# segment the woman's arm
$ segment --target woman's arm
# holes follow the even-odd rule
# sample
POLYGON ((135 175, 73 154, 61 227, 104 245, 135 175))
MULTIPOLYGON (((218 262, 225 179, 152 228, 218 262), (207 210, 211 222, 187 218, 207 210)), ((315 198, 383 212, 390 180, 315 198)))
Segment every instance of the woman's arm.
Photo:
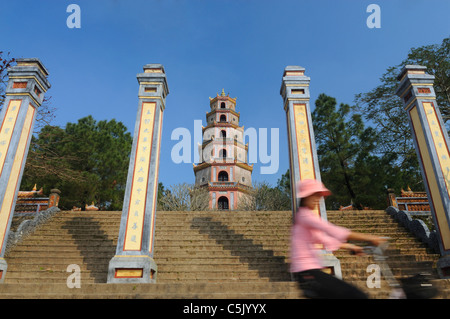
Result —
MULTIPOLYGON (((369 234, 360 233, 354 232, 350 232, 347 238, 347 240, 361 241, 367 241, 372 243, 376 246, 377 246, 387 241, 387 239, 385 238, 369 234)), ((362 247, 349 243, 344 243, 339 247, 342 249, 346 249, 354 252, 354 254, 359 255, 364 255, 364 252, 362 247)))
POLYGON ((357 255, 363 255, 364 253, 363 248, 359 246, 352 244, 348 243, 344 243, 339 247, 342 249, 346 249, 352 251, 357 255))
POLYGON ((351 231, 348 236, 347 239, 348 240, 361 241, 366 241, 370 242, 376 246, 378 246, 383 243, 387 241, 387 239, 379 236, 368 234, 355 232, 351 231))

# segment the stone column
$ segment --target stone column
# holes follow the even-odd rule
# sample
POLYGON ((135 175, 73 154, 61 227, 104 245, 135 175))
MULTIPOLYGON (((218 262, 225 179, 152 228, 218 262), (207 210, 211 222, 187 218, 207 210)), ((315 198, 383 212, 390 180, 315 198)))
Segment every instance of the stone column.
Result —
POLYGON ((7 264, 4 258, 5 249, 19 189, 32 135, 37 109, 43 102, 44 94, 50 87, 47 77, 49 73, 38 59, 17 59, 17 64, 8 70, 8 84, 5 92, 6 98, 0 114, 0 235, 0 282, 4 281, 7 268, 7 264))
MULTIPOLYGON (((305 68, 298 66, 287 66, 284 71, 280 93, 283 99, 286 115, 289 151, 292 206, 293 217, 298 210, 299 204, 296 192, 296 184, 300 181, 306 179, 312 179, 321 180, 320 172, 316 148, 310 108, 310 94, 309 90, 310 78, 305 75, 305 68)), ((339 260, 332 254, 324 251, 324 258, 326 261, 326 265, 334 275, 341 278, 341 270, 339 260)), ((315 212, 323 219, 327 220, 325 204, 323 199, 315 212)))
POLYGON ((131 156, 127 180, 116 254, 111 260, 109 266, 108 283, 156 283, 157 271, 157 266, 153 258, 154 239, 157 198, 159 162, 163 114, 165 107, 165 99, 169 92, 164 67, 159 64, 149 64, 144 66, 144 73, 138 74, 137 78, 139 83, 139 102, 131 156))
POLYGON ((443 278, 450 278, 450 230, 449 226, 450 210, 450 165, 449 138, 436 101, 436 97, 433 85, 435 77, 426 73, 426 67, 417 65, 407 65, 398 76, 400 83, 396 93, 402 100, 409 119, 410 126, 429 202, 438 238, 441 257, 437 265, 439 275, 443 278))

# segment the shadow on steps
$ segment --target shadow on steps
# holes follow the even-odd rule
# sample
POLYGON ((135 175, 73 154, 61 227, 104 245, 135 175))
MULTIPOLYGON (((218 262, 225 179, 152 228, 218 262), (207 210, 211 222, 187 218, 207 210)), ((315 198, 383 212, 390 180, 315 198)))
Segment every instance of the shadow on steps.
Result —
POLYGON ((289 270, 289 265, 285 262, 285 258, 281 256, 275 256, 273 250, 264 249, 262 245, 253 243, 253 240, 247 238, 243 235, 237 233, 226 225, 219 221, 215 221, 210 217, 196 217, 192 219, 191 228, 196 229, 202 234, 207 234, 210 238, 215 240, 217 244, 221 245, 224 249, 229 250, 233 256, 238 256, 240 261, 248 264, 249 269, 258 271, 260 277, 268 278, 271 281, 291 281, 289 270))
POLYGON ((107 283, 108 268, 110 259, 114 256, 116 248, 116 242, 108 238, 108 235, 102 230, 99 222, 94 220, 92 217, 77 217, 65 222, 62 228, 68 230, 74 240, 87 268, 90 272, 91 277, 93 277, 95 283, 107 283))

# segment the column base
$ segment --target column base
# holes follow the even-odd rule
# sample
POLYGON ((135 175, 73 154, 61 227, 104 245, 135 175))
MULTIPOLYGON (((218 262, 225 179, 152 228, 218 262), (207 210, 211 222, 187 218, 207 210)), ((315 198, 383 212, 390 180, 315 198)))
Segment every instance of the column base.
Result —
POLYGON ((1 257, 0 258, 0 284, 4 282, 7 269, 7 263, 5 259, 1 257))
POLYGON ((342 274, 341 267, 339 259, 338 259, 331 253, 324 251, 321 256, 322 260, 322 262, 325 268, 324 270, 325 270, 329 269, 329 273, 340 279, 342 279, 342 274))
POLYGON ((156 283, 157 271, 157 266, 153 258, 145 255, 136 255, 132 256, 124 255, 116 255, 110 260, 107 282, 110 283, 156 283))
POLYGON ((438 261, 436 265, 437 270, 438 274, 441 279, 450 279, 450 256, 446 255, 448 256, 442 256, 438 261))

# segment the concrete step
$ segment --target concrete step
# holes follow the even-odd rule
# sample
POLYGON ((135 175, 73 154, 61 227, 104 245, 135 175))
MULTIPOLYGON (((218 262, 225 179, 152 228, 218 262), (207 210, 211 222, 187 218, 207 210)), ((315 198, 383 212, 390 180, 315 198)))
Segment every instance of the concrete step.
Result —
POLYGON ((81 282, 81 288, 68 288, 66 283, 43 284, 33 283, 20 285, 12 284, 4 284, 0 286, 0 298, 4 299, 15 298, 20 298, 37 299, 41 298, 62 299, 108 299, 112 298, 117 299, 157 299, 161 298, 168 299, 244 299, 289 299, 302 297, 294 283, 280 282, 263 282, 209 283, 197 283, 141 284, 89 284, 81 282))
MULTIPOLYGON (((289 266, 289 240, 292 217, 292 212, 157 212, 154 258, 158 266, 158 284, 124 285, 105 284, 110 259, 114 256, 122 212, 60 212, 45 224, 40 226, 33 235, 26 238, 7 255, 8 269, 4 285, 0 285, 0 298, 131 298, 255 298, 303 298, 296 284, 290 281, 289 266), (68 276, 67 267, 70 263, 81 266, 82 289, 68 289, 66 283, 68 276)), ((391 237, 392 242, 389 259, 393 272, 400 277, 414 271, 434 269, 438 256, 430 253, 424 245, 410 235, 383 211, 354 211, 338 212, 328 211, 329 221, 356 231, 378 234, 391 237)), ((367 266, 375 262, 371 256, 355 257, 344 251, 338 251, 334 254, 340 259, 343 277, 365 290, 374 298, 388 298, 390 289, 386 282, 382 280, 382 289, 367 289, 367 266)), ((449 282, 438 282, 444 287, 450 287, 449 282)))

